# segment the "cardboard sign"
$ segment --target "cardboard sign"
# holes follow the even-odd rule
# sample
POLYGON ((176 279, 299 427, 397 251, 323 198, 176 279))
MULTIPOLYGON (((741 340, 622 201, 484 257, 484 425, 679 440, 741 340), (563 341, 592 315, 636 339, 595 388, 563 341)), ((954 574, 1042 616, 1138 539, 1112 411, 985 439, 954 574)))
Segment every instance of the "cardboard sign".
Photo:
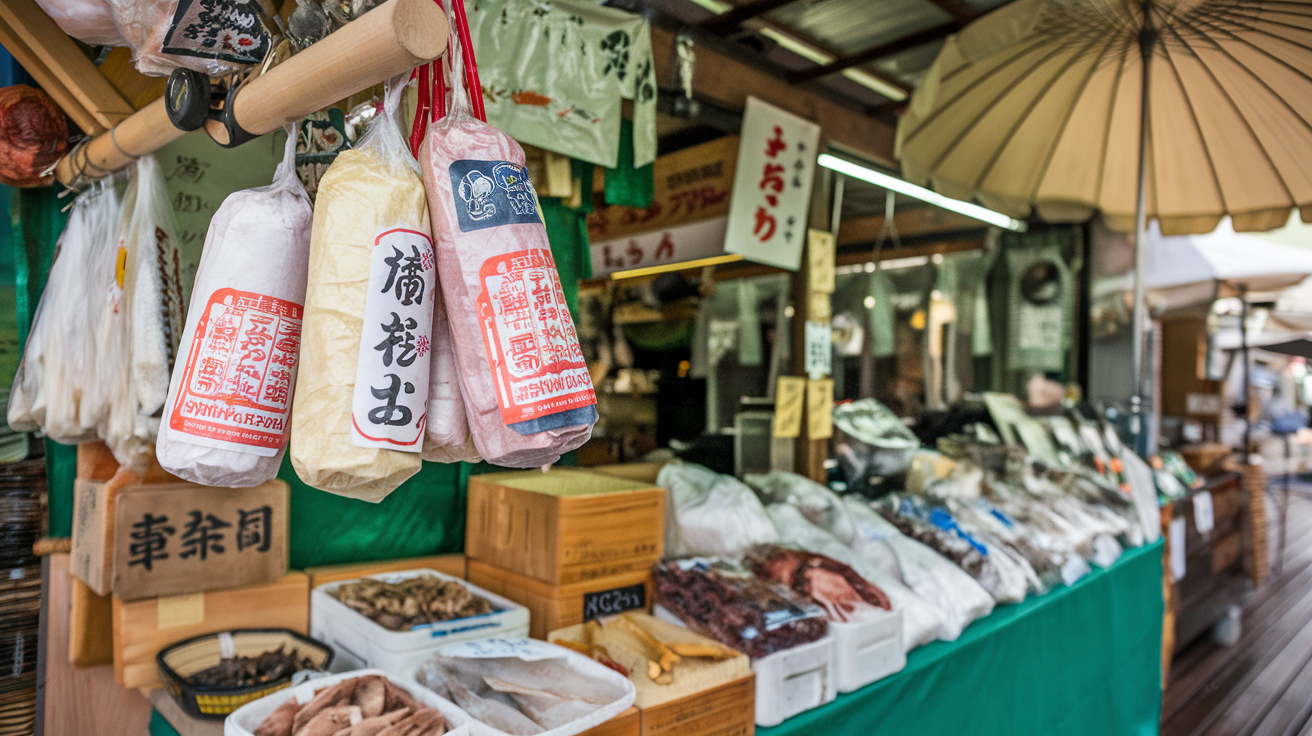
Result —
POLYGON ((793 271, 798 270, 807 233, 807 222, 820 130, 820 126, 749 96, 746 106, 730 208, 725 252, 741 254, 749 260, 793 271))
POLYGON ((831 297, 829 293, 818 291, 810 291, 808 299, 807 316, 808 322, 827 323, 831 322, 832 316, 832 306, 831 297))
MULTIPOLYGON (((617 206, 599 207, 587 217, 588 238, 595 243, 605 243, 642 234, 667 230, 696 222, 725 217, 729 211, 730 194, 734 181, 739 140, 738 136, 728 136, 659 157, 654 163, 654 194, 652 206, 644 209, 617 206)), ((723 229, 714 252, 723 254, 723 229)), ((598 273, 599 260, 593 247, 594 274, 598 273)))
POLYGON ((808 380, 807 387, 808 438, 812 440, 827 439, 833 435, 833 379, 826 378, 817 380, 808 380))
POLYGON ((289 487, 285 481, 271 480, 257 487, 215 489, 192 484, 166 484, 126 488, 116 499, 113 588, 115 596, 126 601, 159 596, 173 596, 277 581, 286 573, 288 564, 289 487))
POLYGON ((794 376, 780 376, 777 381, 773 436, 777 438, 795 438, 800 434, 806 383, 806 378, 794 376))
POLYGON ((835 259, 835 239, 833 233, 812 229, 808 233, 808 249, 810 284, 810 289, 814 292, 823 292, 831 295, 836 288, 835 259))

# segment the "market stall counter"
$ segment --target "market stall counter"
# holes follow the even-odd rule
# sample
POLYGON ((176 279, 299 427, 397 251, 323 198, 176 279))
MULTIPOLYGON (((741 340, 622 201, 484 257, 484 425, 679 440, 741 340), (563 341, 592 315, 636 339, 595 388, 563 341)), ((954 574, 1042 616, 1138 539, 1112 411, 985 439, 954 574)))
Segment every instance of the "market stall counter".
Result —
POLYGON ((874 736, 892 734, 999 736, 1145 736, 1160 732, 1160 648, 1163 605, 1161 591, 1163 540, 1155 543, 1127 551, 1111 568, 1095 571, 1073 584, 1015 605, 999 606, 992 614, 973 623, 955 642, 935 642, 909 652, 905 670, 773 727, 756 729, 758 736, 792 736, 822 732, 830 736, 874 736))

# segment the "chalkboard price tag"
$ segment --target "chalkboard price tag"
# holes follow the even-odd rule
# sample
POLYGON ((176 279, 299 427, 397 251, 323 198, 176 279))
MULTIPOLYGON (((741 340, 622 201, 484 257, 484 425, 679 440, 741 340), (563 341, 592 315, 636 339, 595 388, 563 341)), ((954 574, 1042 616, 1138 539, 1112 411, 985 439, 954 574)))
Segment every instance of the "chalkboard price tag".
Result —
POLYGON ((641 610, 646 608, 646 587, 643 583, 624 587, 584 594, 583 599, 583 619, 588 621, 633 610, 641 610))

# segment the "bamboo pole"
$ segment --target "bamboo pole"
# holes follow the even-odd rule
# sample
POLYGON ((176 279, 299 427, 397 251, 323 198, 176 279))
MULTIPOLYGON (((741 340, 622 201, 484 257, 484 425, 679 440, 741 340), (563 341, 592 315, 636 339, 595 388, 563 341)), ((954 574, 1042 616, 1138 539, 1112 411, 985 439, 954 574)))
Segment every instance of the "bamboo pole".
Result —
MULTIPOLYGON (((439 57, 446 50, 449 31, 444 13, 433 0, 391 0, 247 83, 235 96, 232 113, 238 126, 254 135, 264 135, 371 86, 439 57)), ((128 165, 137 157, 151 153, 185 134, 168 121, 162 97, 60 160, 55 174, 67 186, 81 175, 93 179, 128 165)), ((206 129, 219 143, 227 143, 227 131, 215 121, 207 121, 206 129)))

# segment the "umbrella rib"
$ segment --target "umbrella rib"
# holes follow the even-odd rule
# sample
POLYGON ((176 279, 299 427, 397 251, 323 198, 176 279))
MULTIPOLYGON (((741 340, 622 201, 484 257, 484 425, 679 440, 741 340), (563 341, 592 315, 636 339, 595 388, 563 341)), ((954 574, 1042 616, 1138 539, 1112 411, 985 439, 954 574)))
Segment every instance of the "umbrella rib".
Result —
POLYGON ((1110 145, 1112 121, 1116 108, 1116 101, 1119 94, 1121 84, 1124 78, 1125 67, 1128 60, 1128 55, 1122 55, 1113 89, 1108 107, 1106 123, 1103 127, 1104 135, 1101 152, 1098 158, 1098 166, 1097 185, 1095 197, 1100 201, 1106 172, 1106 162, 1110 145))
POLYGON ((1036 38, 1029 45, 1016 48, 1016 52, 1011 58, 995 67, 970 86, 965 88, 941 105, 936 105, 934 110, 912 130, 908 134, 902 145, 908 144, 918 136, 927 126, 933 122, 945 111, 974 89, 978 84, 992 77, 1005 68, 1009 66, 1026 53, 1048 42, 1048 39, 1036 38))
MULTIPOLYGON (((1038 93, 1034 95, 1026 107, 1025 111, 1017 117, 1016 122, 1002 139, 973 185, 973 189, 978 189, 980 184, 991 172, 1007 146, 1022 126, 1030 114, 1057 81, 1061 79, 1067 71, 1095 46, 1099 39, 1095 38, 1090 39, 1088 43, 1063 64, 1060 70, 1054 74, 1038 93)), ((1085 84, 1093 71, 1085 77, 1085 84)))
MULTIPOLYGON (((1302 72, 1268 51, 1212 21, 1204 21, 1215 31, 1225 34, 1233 40, 1246 45, 1312 83, 1312 77, 1302 72)), ((1305 126, 1312 130, 1312 121, 1308 121, 1292 107, 1284 97, 1271 88, 1262 77, 1258 75, 1218 44, 1217 49, 1224 54, 1270 92, 1277 99, 1305 126)), ((1188 25, 1195 28, 1193 21, 1181 21, 1188 25)))
MULTIPOLYGON (((1058 46, 1044 55, 1021 74, 1012 79, 976 116, 976 120, 982 119, 998 105, 1002 99, 1047 62, 1064 51, 1063 47, 1058 46)), ((932 170, 937 169, 944 159, 957 147, 972 128, 967 126, 945 147, 929 168, 932 170)))
MULTIPOLYGON (((1035 201, 1044 178, 1066 129, 1072 119, 1077 104, 1072 104, 1067 110, 1052 144, 1046 153, 1033 189, 1029 197, 1031 201, 1035 201)), ((1085 90, 1109 52, 1116 43, 1117 37, 1111 36, 1098 57, 1091 66, 1089 72, 1082 81, 1075 97, 1076 101, 1083 96, 1085 90)))
POLYGON ((1296 41, 1250 24, 1242 23, 1239 19, 1257 22, 1304 32, 1312 31, 1312 29, 1262 18, 1255 16, 1231 14, 1220 14, 1214 10, 1200 7, 1190 15, 1211 17, 1216 24, 1227 23, 1255 33, 1279 40, 1305 50, 1312 50, 1312 46, 1296 41))
POLYGON ((1197 116, 1193 103, 1184 86, 1183 79, 1175 62, 1169 50, 1163 44, 1162 49, 1183 96, 1186 102, 1186 106, 1191 120, 1202 144, 1204 153, 1207 158, 1215 189, 1222 203, 1223 212, 1228 212, 1229 208, 1216 170, 1216 166, 1205 135, 1197 116))

